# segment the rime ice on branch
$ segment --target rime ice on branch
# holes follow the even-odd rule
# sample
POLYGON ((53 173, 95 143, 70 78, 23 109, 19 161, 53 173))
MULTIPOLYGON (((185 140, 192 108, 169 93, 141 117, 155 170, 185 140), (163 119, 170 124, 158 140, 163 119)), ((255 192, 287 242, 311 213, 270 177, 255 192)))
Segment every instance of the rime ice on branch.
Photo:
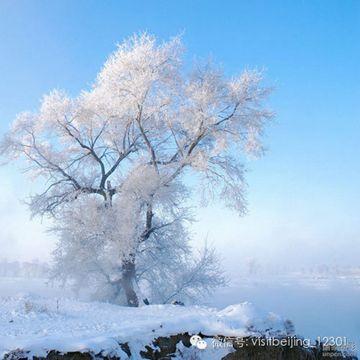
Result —
POLYGON ((83 92, 73 99, 61 91, 56 90, 43 97, 39 111, 35 113, 26 112, 19 115, 2 142, 2 154, 10 159, 23 158, 26 162, 24 167, 31 175, 44 180, 44 191, 31 198, 30 207, 33 215, 50 215, 54 220, 54 229, 59 235, 58 247, 55 252, 55 276, 72 279, 77 286, 88 285, 108 300, 126 303, 131 306, 139 306, 139 296, 145 294, 153 302, 169 302, 175 299, 192 299, 225 282, 214 251, 207 247, 197 257, 191 254, 185 222, 193 220, 186 203, 190 188, 183 176, 187 174, 196 174, 205 200, 217 197, 242 215, 245 210, 243 166, 240 159, 243 154, 261 155, 263 151, 261 140, 262 130, 272 114, 262 106, 269 89, 261 87, 261 74, 255 71, 245 71, 240 76, 229 79, 217 68, 209 64, 195 66, 191 73, 186 73, 182 64, 183 47, 179 38, 159 44, 153 36, 143 34, 131 38, 120 45, 108 59, 99 74, 91 90, 83 92))

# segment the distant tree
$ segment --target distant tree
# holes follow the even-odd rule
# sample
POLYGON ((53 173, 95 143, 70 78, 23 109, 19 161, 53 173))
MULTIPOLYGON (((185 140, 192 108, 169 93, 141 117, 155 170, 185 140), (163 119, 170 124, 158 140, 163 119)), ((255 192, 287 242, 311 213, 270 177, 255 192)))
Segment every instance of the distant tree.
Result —
POLYGON ((247 270, 248 275, 252 276, 253 275, 257 275, 261 272, 262 268, 262 266, 258 260, 259 259, 257 259, 253 257, 248 257, 245 261, 245 263, 247 270))
POLYGON ((245 212, 246 205, 244 197, 244 167, 241 160, 244 154, 260 155, 264 152, 261 142, 264 126, 272 114, 262 106, 269 89, 260 86, 261 74, 256 71, 245 71, 239 76, 227 79, 221 70, 209 64, 195 66, 191 73, 186 73, 182 64, 183 46, 178 38, 159 44, 153 36, 143 34, 126 40, 107 60, 91 90, 83 91, 77 98, 71 98, 63 92, 56 90, 45 96, 37 113, 24 112, 19 115, 2 142, 2 154, 11 159, 24 158, 27 162, 25 169, 36 178, 43 178, 45 191, 30 198, 30 208, 33 215, 47 215, 53 217, 59 240, 55 255, 55 275, 75 279, 77 286, 89 284, 113 301, 124 301, 131 306, 138 306, 140 291, 150 295, 152 301, 170 302, 175 299, 193 298, 222 284, 224 280, 213 249, 205 248, 198 258, 192 256, 185 224, 194 218, 186 205, 193 182, 187 181, 188 175, 197 176, 204 199, 208 200, 217 197, 241 215, 245 212))

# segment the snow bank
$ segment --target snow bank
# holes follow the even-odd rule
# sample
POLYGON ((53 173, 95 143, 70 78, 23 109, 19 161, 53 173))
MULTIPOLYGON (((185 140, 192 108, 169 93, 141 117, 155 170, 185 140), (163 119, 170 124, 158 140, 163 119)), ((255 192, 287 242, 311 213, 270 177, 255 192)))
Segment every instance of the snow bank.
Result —
POLYGON ((195 306, 186 307, 173 305, 154 305, 137 308, 129 308, 105 303, 83 302, 67 299, 52 299, 31 295, 19 295, 0 298, 0 357, 12 350, 18 349, 29 351, 33 355, 43 356, 50 350, 57 350, 61 352, 80 351, 105 352, 120 356, 124 355, 118 343, 128 343, 132 349, 143 349, 145 344, 150 344, 155 338, 183 333, 197 334, 233 336, 241 336, 259 334, 285 334, 284 322, 277 316, 273 314, 260 314, 249 302, 230 306, 220 311, 214 308, 195 306))

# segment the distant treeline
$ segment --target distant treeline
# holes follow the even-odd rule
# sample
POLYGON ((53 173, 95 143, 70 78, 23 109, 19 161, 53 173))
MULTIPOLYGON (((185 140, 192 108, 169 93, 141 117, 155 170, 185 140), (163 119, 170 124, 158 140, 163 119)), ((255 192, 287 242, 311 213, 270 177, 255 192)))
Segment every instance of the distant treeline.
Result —
POLYGON ((19 261, 10 261, 3 258, 0 262, 0 277, 19 277, 34 278, 38 278, 47 277, 50 268, 49 264, 36 261, 21 262, 19 261))
POLYGON ((285 264, 281 264, 265 263, 254 257, 249 257, 241 262, 239 266, 240 274, 246 277, 251 276, 256 276, 273 275, 277 276, 288 275, 297 275, 318 277, 355 276, 360 276, 360 265, 349 265, 325 264, 306 265, 302 266, 298 264, 291 265, 285 264))

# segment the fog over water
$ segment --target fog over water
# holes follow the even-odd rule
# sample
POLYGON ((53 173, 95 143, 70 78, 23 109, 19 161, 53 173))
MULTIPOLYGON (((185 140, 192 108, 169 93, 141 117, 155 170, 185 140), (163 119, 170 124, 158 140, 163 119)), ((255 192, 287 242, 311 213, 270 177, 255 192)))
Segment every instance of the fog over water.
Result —
MULTIPOLYGON (((275 194, 266 198, 266 185, 255 181, 251 183, 254 171, 249 175, 249 188, 248 192, 249 206, 249 213, 242 217, 225 208, 219 203, 197 208, 196 215, 197 221, 190 226, 194 246, 200 246, 206 241, 216 247, 223 260, 224 267, 229 274, 236 276, 250 259, 255 259, 265 269, 280 269, 284 267, 293 270, 324 264, 331 266, 359 266, 358 256, 360 247, 357 235, 358 224, 354 215, 340 214, 337 209, 345 204, 339 203, 338 207, 319 213, 323 204, 313 202, 312 207, 296 197, 296 193, 289 199, 287 192, 274 189, 275 194)), ((49 262, 56 239, 45 230, 51 225, 47 219, 31 218, 27 207, 23 200, 39 186, 24 178, 20 172, 13 168, 0 168, 2 193, 0 200, 0 218, 1 234, 0 239, 1 253, 0 257, 12 260, 26 260, 37 259, 49 262)))

